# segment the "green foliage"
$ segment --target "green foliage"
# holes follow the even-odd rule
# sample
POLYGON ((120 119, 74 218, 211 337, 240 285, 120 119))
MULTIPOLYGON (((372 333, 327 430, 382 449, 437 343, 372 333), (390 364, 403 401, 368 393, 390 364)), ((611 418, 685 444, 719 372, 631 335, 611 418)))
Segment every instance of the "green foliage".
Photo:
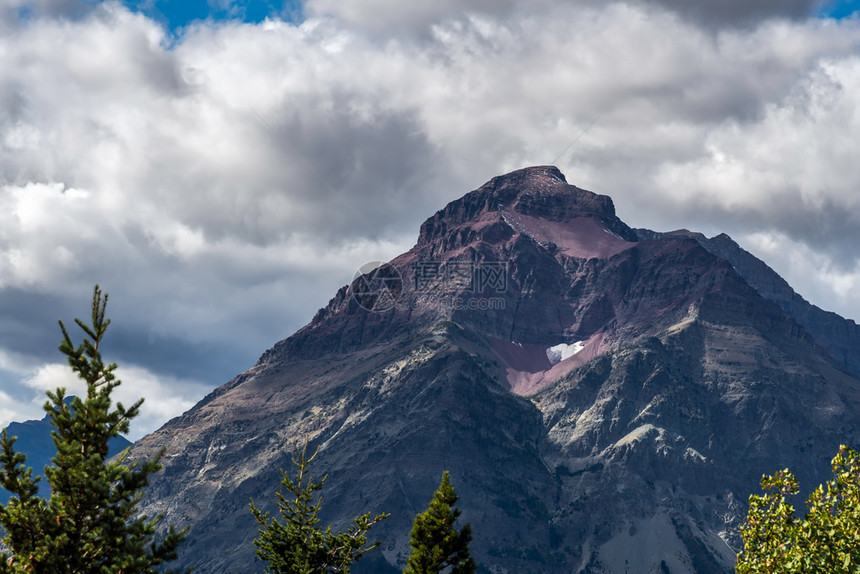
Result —
POLYGON ((87 399, 76 398, 66 405, 64 388, 47 393, 50 400, 43 405, 55 429, 52 434, 57 453, 44 472, 53 492, 48 500, 37 497, 39 477, 32 478, 32 470, 25 467, 26 457, 14 450, 15 438, 2 434, 0 485, 11 492, 12 496, 6 505, 0 505, 0 524, 6 532, 3 541, 8 550, 0 555, 0 574, 22 573, 55 574, 132 574, 157 572, 160 565, 176 557, 176 549, 186 536, 172 528, 160 542, 155 540, 155 530, 160 518, 136 517, 136 508, 150 474, 160 469, 159 458, 128 466, 121 460, 106 461, 109 439, 128 432, 130 420, 138 415, 142 399, 127 409, 120 403, 111 408, 111 393, 121 382, 114 375, 117 364, 104 364, 99 347, 110 321, 104 317, 107 298, 96 285, 93 296, 91 325, 75 320, 86 336, 81 344, 75 347, 64 325, 60 322, 63 337, 59 350, 67 356, 72 369, 87 385, 87 399))
POLYGON ((254 540, 257 556, 268 563, 268 572, 275 574, 300 574, 349 573, 351 565, 380 543, 367 544, 367 534, 373 525, 389 516, 383 513, 371 519, 369 513, 354 519, 354 524, 345 532, 332 533, 331 527, 321 530, 317 516, 323 500, 318 496, 314 503, 315 493, 323 488, 326 477, 316 482, 307 473, 307 467, 317 455, 318 449, 307 459, 308 438, 301 451, 296 447, 293 462, 298 471, 295 481, 283 470, 281 485, 276 494, 283 523, 258 509, 251 499, 250 510, 261 527, 258 538, 254 540), (289 499, 283 492, 284 487, 290 494, 289 499))
POLYGON ((767 493, 761 496, 751 495, 747 522, 741 529, 745 547, 738 557, 737 574, 770 573, 860 573, 860 454, 843 444, 832 462, 833 479, 818 487, 807 499, 808 512, 803 519, 798 519, 787 497, 797 494, 799 490, 795 477, 787 469, 762 478, 762 487, 767 493))
POLYGON ((466 524, 459 531, 454 528, 454 524, 461 513, 459 509, 452 508, 459 498, 449 481, 449 474, 446 470, 442 476, 442 480, 426 511, 416 516, 411 534, 410 544, 412 549, 404 574, 437 574, 450 567, 450 574, 470 574, 475 572, 476 565, 469 552, 468 545, 472 538, 470 525, 466 524))

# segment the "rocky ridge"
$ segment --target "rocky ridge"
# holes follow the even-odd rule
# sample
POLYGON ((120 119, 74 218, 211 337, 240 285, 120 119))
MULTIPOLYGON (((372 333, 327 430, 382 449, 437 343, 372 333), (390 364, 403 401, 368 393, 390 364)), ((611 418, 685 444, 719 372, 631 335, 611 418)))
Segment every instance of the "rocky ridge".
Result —
POLYGON ((658 233, 643 229, 636 229, 637 236, 641 239, 652 239, 669 236, 683 236, 693 238, 711 253, 730 262, 735 270, 764 297, 774 302, 786 313, 806 329, 825 352, 855 376, 860 376, 860 327, 852 320, 843 318, 835 313, 823 310, 807 301, 792 288, 788 283, 766 264, 742 248, 730 237, 723 233, 709 239, 702 234, 683 230, 666 233, 658 233))
POLYGON ((318 473, 328 473, 322 519, 338 528, 366 509, 393 513, 374 533, 383 541, 382 551, 359 562, 366 572, 398 571, 405 559, 412 517, 426 506, 443 470, 449 470, 475 534, 472 549, 484 572, 731 572, 748 494, 757 491, 760 475, 789 466, 809 488, 827 477, 829 459, 842 442, 857 442, 860 382, 839 355, 850 353, 850 342, 829 348, 802 314, 766 287, 766 275, 723 239, 679 232, 663 234, 631 229, 616 217, 612 199, 570 186, 555 167, 542 166, 502 175, 446 206, 422 225, 415 248, 341 289, 307 326, 267 351, 253 368, 219 388, 195 407, 136 444, 131 458, 149 456, 166 445, 165 472, 156 478, 144 501, 147 514, 166 513, 166 522, 192 525, 181 561, 204 573, 248 572, 256 529, 246 504, 271 502, 283 468, 290 467, 290 446, 307 434, 321 450, 318 473))

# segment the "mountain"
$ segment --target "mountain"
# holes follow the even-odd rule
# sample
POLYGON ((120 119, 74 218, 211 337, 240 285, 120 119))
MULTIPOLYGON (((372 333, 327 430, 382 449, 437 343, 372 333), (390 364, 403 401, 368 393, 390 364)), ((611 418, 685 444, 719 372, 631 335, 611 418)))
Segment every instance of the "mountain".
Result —
MULTIPOLYGON (((423 224, 414 248, 343 287, 309 324, 264 353, 256 365, 219 388, 186 413, 134 444, 131 458, 150 457, 166 445, 165 470, 155 478, 143 501, 147 514, 165 513, 167 523, 192 526, 180 561, 204 574, 262 571, 252 552, 257 527, 248 511, 248 500, 272 508, 281 469, 291 469, 292 446, 307 436, 321 450, 313 471, 327 475, 321 518, 338 530, 366 511, 392 513, 371 533, 383 541, 382 549, 362 559, 356 572, 397 572, 404 564, 412 518, 425 508, 445 469, 461 497, 462 519, 473 524, 472 552, 485 572, 731 573, 747 502, 762 475, 790 466, 807 490, 825 480, 839 443, 857 444, 860 382, 847 356, 858 349, 823 329, 822 315, 785 288, 776 275, 725 236, 708 239, 689 232, 659 233, 631 229, 616 216, 612 199, 569 185, 559 170, 544 165, 501 175, 443 208, 423 224)), ((825 313, 827 319, 847 329, 854 324, 825 313)))
MULTIPOLYGON (((27 456, 26 465, 32 468, 34 476, 40 475, 44 478, 39 482, 39 494, 44 497, 50 496, 50 486, 44 477, 44 468, 49 465, 56 452, 51 433, 53 429, 49 415, 46 415, 43 419, 20 422, 12 422, 5 429, 10 437, 17 437, 14 448, 27 456)), ((109 442, 109 453, 112 455, 120 452, 132 445, 132 443, 120 435, 109 442)), ((0 487, 0 504, 8 501, 10 493, 4 489, 0 487)), ((71 396, 64 399, 68 405, 75 398, 71 396)))
POLYGON ((683 230, 666 233, 659 233, 643 229, 636 229, 639 239, 652 239, 669 236, 686 236, 694 239, 710 252, 729 261, 737 272, 764 297, 776 303, 789 315, 805 328, 830 356, 855 376, 860 376, 860 327, 853 320, 845 319, 832 312, 825 311, 807 301, 793 290, 788 283, 762 261, 743 249, 726 234, 721 234, 709 239, 702 234, 683 230))

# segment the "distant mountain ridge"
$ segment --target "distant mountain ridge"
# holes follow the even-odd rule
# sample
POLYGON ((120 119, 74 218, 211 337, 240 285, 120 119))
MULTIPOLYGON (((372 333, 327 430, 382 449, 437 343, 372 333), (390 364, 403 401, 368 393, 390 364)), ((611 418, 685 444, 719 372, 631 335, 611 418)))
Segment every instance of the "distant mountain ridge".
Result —
MULTIPOLYGON (((146 514, 165 513, 165 523, 192 526, 180 561, 205 574, 244 572, 253 567, 256 526, 247 509, 247 499, 271 506, 282 469, 290 469, 291 446, 307 435, 320 451, 315 472, 328 475, 321 519, 338 529, 366 510, 393 514, 372 533, 383 541, 381 550, 362 559, 356 572, 402 571, 412 517, 426 506, 443 470, 449 470, 466 520, 473 525, 472 551, 482 572, 731 573, 747 499, 763 475, 790 466, 807 491, 829 476, 829 461, 841 443, 856 444, 860 427, 860 383, 848 360, 853 342, 831 340, 819 330, 820 314, 803 306, 775 279, 779 277, 723 235, 711 239, 689 232, 658 233, 632 229, 618 219, 611 199, 568 184, 558 168, 540 165, 499 176, 448 205, 423 223, 415 247, 339 290, 309 324, 265 352, 255 366, 214 391, 192 409, 136 443, 129 457, 146 459, 166 445, 165 470, 155 478, 143 501, 146 514)), ((833 324, 849 329, 853 323, 836 317, 833 324)))
POLYGON ((764 297, 774 302, 808 331, 830 356, 845 367, 855 376, 860 376, 860 328, 853 320, 843 318, 836 313, 825 311, 807 301, 800 295, 781 277, 766 264, 742 248, 730 237, 724 233, 708 239, 703 234, 682 230, 665 233, 659 233, 644 229, 636 229, 637 236, 641 239, 653 239, 666 236, 690 236, 712 253, 729 261, 738 273, 764 297))
MULTIPOLYGON (((39 495, 47 498, 50 494, 50 486, 44 476, 44 468, 49 465, 56 453, 51 434, 52 428, 50 416, 46 414, 41 420, 30 420, 22 422, 12 422, 5 429, 9 436, 16 437, 15 447, 16 451, 25 454, 27 458, 25 464, 33 469, 33 476, 43 476, 39 484, 39 495)), ((118 453, 131 446, 132 443, 121 436, 109 440, 109 452, 111 456, 118 453)), ((9 500, 10 493, 4 489, 0 487, 0 502, 4 503, 9 500)), ((72 401, 75 397, 71 396, 65 399, 68 404, 72 401)))

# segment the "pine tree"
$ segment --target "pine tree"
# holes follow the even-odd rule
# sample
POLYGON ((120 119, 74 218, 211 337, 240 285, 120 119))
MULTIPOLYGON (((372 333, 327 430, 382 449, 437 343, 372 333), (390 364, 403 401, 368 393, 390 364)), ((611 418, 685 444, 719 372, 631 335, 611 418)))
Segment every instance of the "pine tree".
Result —
POLYGON ((116 460, 107 460, 109 439, 128 432, 130 421, 138 415, 143 398, 127 409, 120 402, 112 409, 111 392, 122 383, 114 374, 117 364, 104 364, 99 347, 111 320, 104 318, 108 297, 96 285, 93 295, 91 325, 74 319, 86 336, 77 348, 61 320, 62 338, 59 350, 67 356, 71 368, 87 385, 87 399, 65 400, 65 388, 47 393, 50 400, 43 405, 55 429, 52 434, 57 453, 44 473, 53 492, 48 500, 37 497, 39 477, 32 477, 32 469, 25 468, 26 457, 14 450, 15 438, 3 433, 0 442, 0 486, 13 493, 8 503, 0 506, 0 525, 6 531, 2 543, 9 549, 0 555, 0 574, 22 573, 49 574, 147 574, 159 571, 157 567, 175 558, 186 531, 177 532, 172 526, 160 542, 155 539, 156 526, 161 517, 136 516, 136 510, 150 474, 159 470, 162 452, 153 460, 127 465, 123 461, 126 452, 116 460))
POLYGON ((323 488, 326 477, 318 481, 307 475, 307 468, 319 452, 318 448, 311 457, 307 459, 308 438, 300 452, 296 446, 293 461, 298 470, 295 481, 283 470, 281 486, 276 494, 283 523, 258 509, 251 499, 250 510, 261 527, 258 538, 254 540, 257 556, 268 563, 268 571, 272 574, 298 574, 349 573, 351 565, 379 543, 367 545, 367 534, 373 525, 389 516, 383 513, 371 519, 369 513, 354 519, 354 524, 347 531, 333 534, 330 526, 324 531, 318 526, 319 520, 317 516, 321 506, 321 496, 314 501, 315 493, 323 488), (283 492, 284 487, 290 494, 289 499, 283 492))
POLYGON ((470 574, 475 572, 476 565, 469 552, 468 545, 472 538, 470 525, 466 524, 459 531, 454 528, 454 524, 462 511, 452 508, 459 498, 449 481, 449 474, 446 470, 442 476, 442 480, 426 511, 416 516, 411 534, 410 544, 412 549, 404 574, 438 574, 450 567, 450 574, 470 574))

